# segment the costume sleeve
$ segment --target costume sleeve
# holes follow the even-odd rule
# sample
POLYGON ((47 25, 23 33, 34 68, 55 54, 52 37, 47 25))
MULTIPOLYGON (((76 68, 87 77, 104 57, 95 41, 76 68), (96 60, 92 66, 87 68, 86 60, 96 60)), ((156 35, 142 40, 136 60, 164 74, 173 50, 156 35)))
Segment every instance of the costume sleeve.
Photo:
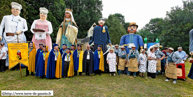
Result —
POLYGON ((106 60, 108 61, 109 59, 109 54, 107 54, 107 56, 106 60))
POLYGON ((141 36, 139 34, 138 36, 138 40, 140 48, 142 46, 144 46, 143 40, 141 36))
POLYGON ((24 24, 23 22, 24 26, 23 24, 24 29, 20 31, 24 32, 23 33, 28 30, 28 28, 26 20, 25 19, 23 20, 24 24))
POLYGON ((48 26, 49 30, 48 32, 45 32, 50 35, 51 33, 52 35, 53 30, 51 22, 48 22, 48 23, 49 28, 48 26))
POLYGON ((0 36, 2 36, 3 30, 3 29, 5 26, 5 18, 4 16, 1 22, 0 29, 0 36))
POLYGON ((106 26, 107 37, 108 43, 111 43, 109 32, 107 27, 106 26))
POLYGON ((121 46, 125 44, 125 40, 124 42, 125 39, 125 35, 121 37, 120 44, 119 45, 121 46))
POLYGON ((30 31, 34 34, 33 28, 34 30, 35 26, 35 25, 37 21, 36 19, 35 21, 32 22, 34 23, 32 23, 30 31))
POLYGON ((165 54, 159 50, 158 52, 160 56, 161 54, 161 57, 165 56, 165 54))
POLYGON ((93 43, 95 35, 95 27, 93 30, 93 35, 89 43, 90 46, 92 43, 93 43))

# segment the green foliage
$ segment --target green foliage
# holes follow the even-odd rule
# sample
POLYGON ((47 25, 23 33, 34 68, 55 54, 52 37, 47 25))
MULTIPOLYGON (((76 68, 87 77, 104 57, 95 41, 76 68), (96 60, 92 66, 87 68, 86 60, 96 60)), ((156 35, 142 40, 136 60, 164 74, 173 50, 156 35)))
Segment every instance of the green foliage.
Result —
POLYGON ((127 34, 125 29, 124 28, 123 23, 122 25, 122 21, 120 21, 120 19, 116 14, 114 15, 110 15, 106 21, 105 25, 107 25, 111 39, 112 44, 119 44, 120 40, 123 35, 127 34))
POLYGON ((178 7, 178 6, 171 8, 171 11, 167 12, 166 17, 163 19, 159 18, 151 19, 149 23, 142 29, 139 31, 138 32, 143 38, 147 37, 149 43, 150 42, 155 42, 155 39, 158 38, 160 39, 160 43, 165 47, 172 47, 176 49, 177 49, 178 46, 182 46, 185 51, 188 52, 189 48, 189 32, 193 27, 193 2, 191 1, 184 1, 183 3, 183 7, 178 7))

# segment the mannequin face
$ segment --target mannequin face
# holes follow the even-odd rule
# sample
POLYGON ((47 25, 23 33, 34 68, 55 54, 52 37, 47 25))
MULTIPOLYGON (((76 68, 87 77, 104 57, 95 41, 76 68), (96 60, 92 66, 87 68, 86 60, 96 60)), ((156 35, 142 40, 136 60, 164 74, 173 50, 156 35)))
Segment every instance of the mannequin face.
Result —
POLYGON ((98 23, 100 25, 104 25, 105 23, 105 21, 103 20, 99 20, 98 23))
POLYGON ((131 33, 135 33, 137 30, 137 26, 129 26, 128 28, 128 32, 131 33))
POLYGON ((20 14, 20 10, 15 8, 13 8, 12 7, 11 12, 14 16, 18 16, 20 14))
POLYGON ((71 18, 71 14, 68 12, 65 13, 65 18, 71 18))
POLYGON ((42 12, 40 12, 40 19, 42 20, 46 20, 47 18, 47 14, 42 12))

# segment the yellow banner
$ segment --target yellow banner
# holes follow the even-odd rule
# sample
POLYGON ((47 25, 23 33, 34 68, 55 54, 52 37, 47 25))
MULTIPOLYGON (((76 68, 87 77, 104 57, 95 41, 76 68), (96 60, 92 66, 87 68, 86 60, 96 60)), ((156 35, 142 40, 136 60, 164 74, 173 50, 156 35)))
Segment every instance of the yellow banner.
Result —
POLYGON ((9 69, 13 68, 15 66, 19 63, 20 63, 28 67, 28 43, 8 43, 8 48, 9 62, 9 69))

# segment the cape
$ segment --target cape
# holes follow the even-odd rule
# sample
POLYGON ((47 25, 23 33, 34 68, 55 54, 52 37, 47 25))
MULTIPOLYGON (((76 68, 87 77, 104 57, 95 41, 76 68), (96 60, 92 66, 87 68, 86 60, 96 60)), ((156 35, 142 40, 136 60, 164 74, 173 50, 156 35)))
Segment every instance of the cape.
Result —
POLYGON ((35 71, 37 71, 37 67, 38 65, 37 62, 38 64, 38 59, 39 55, 42 50, 40 49, 38 49, 36 54, 35 63, 35 71))
POLYGON ((80 54, 81 55, 77 56, 78 54, 77 55, 78 50, 76 49, 73 54, 74 67, 74 71, 77 71, 82 72, 83 68, 82 70, 83 57, 83 51, 81 49, 80 54))
POLYGON ((100 62, 99 59, 98 54, 98 50, 95 50, 94 55, 94 72, 96 70, 100 70, 104 72, 104 60, 103 51, 101 49, 100 56, 100 62))
MULTIPOLYGON (((88 73, 91 74, 94 72, 94 65, 93 54, 91 50, 89 51, 90 59, 89 69, 88 73)), ((87 55, 88 51, 86 49, 83 55, 83 72, 85 72, 86 73, 87 72, 86 69, 86 67, 87 55)))
POLYGON ((46 53, 45 60, 44 59, 43 53, 45 52, 40 52, 38 59, 39 61, 38 60, 38 65, 36 75, 37 76, 42 77, 40 76, 46 75, 47 67, 48 60, 49 54, 49 52, 46 53))
POLYGON ((37 54, 35 44, 33 42, 33 48, 29 53, 29 64, 28 68, 29 72, 35 72, 35 64, 36 60, 35 62, 36 58, 36 52, 37 54))
POLYGON ((61 78, 62 76, 62 60, 60 52, 58 50, 58 57, 56 61, 55 62, 55 57, 54 50, 52 49, 49 55, 47 66, 47 69, 46 78, 52 78, 56 77, 57 78, 61 78))

